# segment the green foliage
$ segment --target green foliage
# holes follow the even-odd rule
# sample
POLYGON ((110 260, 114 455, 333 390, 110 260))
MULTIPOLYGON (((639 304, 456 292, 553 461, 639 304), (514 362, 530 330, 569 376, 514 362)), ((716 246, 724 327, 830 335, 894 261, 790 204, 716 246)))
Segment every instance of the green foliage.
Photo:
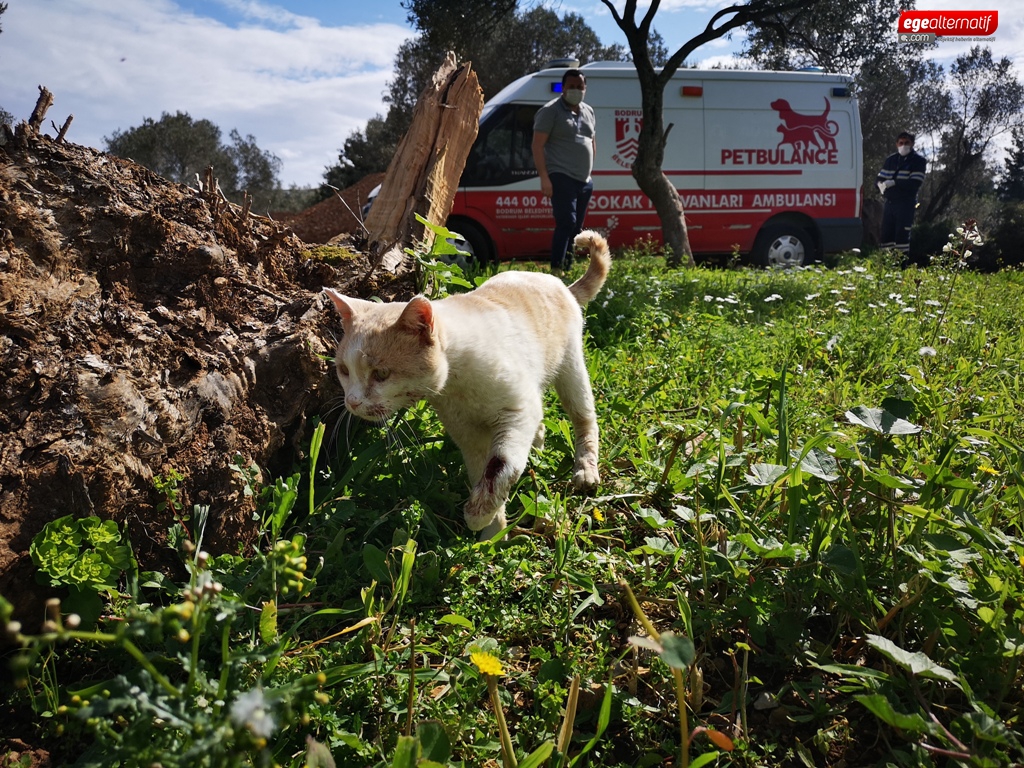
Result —
POLYGON ((477 263, 468 261, 464 253, 452 242, 460 237, 459 233, 454 233, 443 226, 433 224, 416 213, 416 219, 427 231, 427 239, 430 243, 429 251, 421 253, 416 249, 406 249, 407 253, 416 259, 418 290, 431 298, 440 299, 453 292, 462 292, 467 291, 483 283, 486 277, 480 273, 480 268, 477 263))
POLYGON ((207 167, 212 166, 219 185, 229 199, 239 203, 243 192, 248 192, 256 201, 256 211, 268 205, 277 187, 281 161, 271 153, 258 149, 254 135, 243 136, 234 128, 230 133, 230 143, 221 143, 221 129, 208 120, 195 120, 186 113, 179 111, 174 114, 163 113, 160 119, 144 118, 142 125, 122 131, 118 130, 104 140, 110 153, 133 160, 167 179, 184 184, 193 184, 196 177, 203 178, 207 167))
MULTIPOLYGON (((552 59, 573 55, 583 63, 599 60, 623 60, 626 54, 621 45, 604 46, 581 15, 573 13, 560 14, 539 5, 520 12, 511 0, 474 0, 471 11, 464 2, 456 5, 418 0, 410 0, 405 6, 420 35, 405 42, 395 56, 395 74, 384 100, 390 105, 387 114, 372 118, 363 130, 353 131, 339 151, 339 162, 325 170, 325 183, 343 189, 370 173, 385 172, 399 142, 409 127, 416 102, 443 61, 447 51, 454 51, 461 61, 471 61, 485 97, 490 98, 511 81, 540 68, 552 59)), ((651 36, 656 56, 664 61, 664 50, 656 48, 662 39, 655 31, 651 36)), ((324 186, 321 191, 323 198, 329 196, 331 188, 324 186)))
MULTIPOLYGON (((1024 761, 1024 442, 1019 273, 978 274, 961 268, 975 236, 966 226, 950 233, 935 267, 900 271, 884 260, 843 257, 836 268, 781 271, 665 269, 661 258, 640 253, 616 259, 605 290, 587 307, 588 361, 602 428, 602 495, 588 499, 571 495, 571 428, 552 396, 546 414, 547 444, 510 495, 508 515, 518 525, 504 541, 478 543, 460 519, 467 492, 463 461, 429 408, 415 405, 385 425, 318 426, 306 463, 261 486, 257 474, 239 466, 266 529, 265 540, 246 557, 202 553, 203 514, 192 511, 194 551, 185 558, 183 584, 145 574, 138 595, 115 600, 97 631, 76 628, 58 613, 40 635, 25 635, 0 606, 9 634, 22 649, 15 667, 25 686, 10 705, 35 707, 42 742, 59 744, 80 764, 421 766, 501 765, 505 734, 518 765, 622 767, 674 763, 686 752, 691 765, 945 765, 1009 765, 1024 761)), ((85 547, 86 532, 55 525, 47 555, 61 568, 61 548, 85 547)))
POLYGON ((67 515, 50 522, 33 539, 29 551, 39 576, 44 583, 69 588, 68 607, 89 624, 96 623, 102 606, 99 593, 113 593, 122 574, 134 566, 130 547, 122 543, 123 537, 116 522, 95 517, 77 518, 67 515))
MULTIPOLYGON (((1006 57, 996 60, 987 46, 973 46, 969 52, 959 55, 950 67, 949 83, 940 95, 949 105, 950 118, 942 123, 941 140, 932 171, 927 177, 923 191, 922 218, 927 221, 936 219, 950 211, 955 201, 974 185, 979 184, 990 193, 993 185, 990 178, 991 172, 986 166, 985 157, 999 136, 1024 126, 1024 86, 1017 77, 1012 60, 1006 57)), ((973 217, 982 219, 976 211, 973 217)))

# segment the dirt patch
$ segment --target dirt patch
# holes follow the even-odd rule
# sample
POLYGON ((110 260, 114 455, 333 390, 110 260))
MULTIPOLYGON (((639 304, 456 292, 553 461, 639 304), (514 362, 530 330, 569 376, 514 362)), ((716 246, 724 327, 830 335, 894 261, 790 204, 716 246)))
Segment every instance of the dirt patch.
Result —
POLYGON ((211 551, 238 551, 252 545, 256 534, 251 505, 231 464, 236 455, 271 476, 290 465, 312 421, 339 392, 323 356, 331 354, 336 326, 319 289, 332 285, 352 295, 403 299, 412 293, 409 283, 373 277, 367 259, 357 252, 331 265, 310 257, 310 248, 287 227, 225 203, 210 187, 203 191, 172 183, 127 160, 44 137, 21 135, 0 148, 0 409, 0 593, 15 604, 17 616, 29 626, 40 618, 39 601, 49 595, 35 581, 28 545, 46 523, 64 514, 97 515, 126 525, 142 569, 171 568, 165 541, 171 515, 157 507, 153 476, 175 469, 185 475, 180 497, 186 508, 205 503, 211 508, 205 543, 211 551))
POLYGON ((361 211, 372 190, 383 181, 385 173, 367 175, 360 181, 301 212, 274 214, 274 218, 286 225, 302 240, 308 243, 325 244, 340 235, 347 234, 359 235, 363 232, 361 211))

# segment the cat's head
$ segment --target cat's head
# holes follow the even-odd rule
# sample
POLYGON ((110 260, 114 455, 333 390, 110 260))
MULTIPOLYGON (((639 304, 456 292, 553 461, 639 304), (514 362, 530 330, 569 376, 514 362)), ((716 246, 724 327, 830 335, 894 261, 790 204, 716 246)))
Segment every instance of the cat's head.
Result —
POLYGON ((329 296, 342 319, 344 332, 336 350, 335 363, 338 378, 345 392, 345 405, 353 415, 372 421, 382 421, 397 411, 440 391, 446 381, 448 372, 447 362, 438 342, 432 304, 420 295, 406 303, 377 303, 344 296, 329 288, 323 290, 329 296))

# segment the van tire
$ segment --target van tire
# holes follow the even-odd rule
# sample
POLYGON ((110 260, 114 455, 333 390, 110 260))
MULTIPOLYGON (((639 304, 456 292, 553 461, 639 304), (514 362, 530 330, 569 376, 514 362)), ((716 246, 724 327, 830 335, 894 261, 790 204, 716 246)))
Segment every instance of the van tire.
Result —
POLYGON ((483 229, 468 219, 454 217, 449 219, 446 225, 448 229, 462 235, 470 254, 480 267, 486 267, 493 259, 493 246, 489 237, 483 229))
POLYGON ((814 260, 815 248, 813 239, 806 229, 794 224, 784 224, 767 227, 760 231, 756 239, 752 253, 753 261, 762 266, 776 268, 789 268, 807 265, 814 260))

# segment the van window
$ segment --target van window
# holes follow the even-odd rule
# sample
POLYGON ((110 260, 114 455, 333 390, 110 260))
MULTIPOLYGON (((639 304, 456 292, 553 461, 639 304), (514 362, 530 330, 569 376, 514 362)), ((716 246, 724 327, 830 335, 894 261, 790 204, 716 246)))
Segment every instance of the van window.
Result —
POLYGON ((470 152, 461 181, 461 186, 488 186, 508 184, 537 175, 532 155, 533 121, 539 105, 505 104, 494 110, 481 124, 477 138, 470 152))

